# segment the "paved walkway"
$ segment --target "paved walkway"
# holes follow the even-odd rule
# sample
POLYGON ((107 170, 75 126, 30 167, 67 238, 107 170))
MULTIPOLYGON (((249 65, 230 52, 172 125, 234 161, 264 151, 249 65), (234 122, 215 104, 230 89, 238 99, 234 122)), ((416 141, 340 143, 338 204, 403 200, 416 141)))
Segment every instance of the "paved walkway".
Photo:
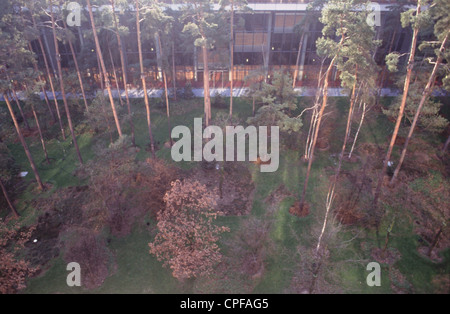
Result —
MULTIPOLYGON (((295 90, 299 96, 314 96, 317 88, 311 88, 303 87, 301 88, 295 88, 295 90)), ((329 88, 328 92, 328 96, 349 96, 349 91, 342 88, 329 88)), ((219 94, 226 97, 230 95, 230 88, 210 88, 210 95, 213 96, 219 94)), ((400 92, 396 89, 384 88, 381 91, 381 96, 398 96, 400 92)), ((148 97, 163 97, 164 89, 148 89, 148 97)), ((143 98, 144 94, 143 90, 132 89, 128 91, 130 98, 143 98)), ((241 88, 237 89, 233 89, 233 97, 240 97, 245 96, 247 92, 247 88, 241 88)), ((195 96, 199 97, 203 97, 203 89, 199 89, 193 88, 192 90, 195 96)), ((444 96, 448 94, 444 91, 434 91, 434 96, 444 96)), ((17 95, 22 101, 24 98, 24 92, 18 92, 17 95)), ((113 97, 118 98, 118 90, 112 90, 113 97)), ((47 95, 50 100, 52 100, 53 96, 51 92, 47 91, 47 95)), ((56 91, 56 97, 61 100, 61 94, 56 91)), ((125 98, 125 90, 120 91, 122 97, 125 98)), ((44 98, 43 93, 41 91, 40 96, 43 101, 44 98)), ((68 97, 72 97, 72 93, 66 93, 68 97)), ((0 101, 4 100, 2 96, 0 96, 0 101)), ((107 97, 107 92, 105 89, 104 93, 107 97)), ((80 93, 77 97, 81 97, 80 93)))

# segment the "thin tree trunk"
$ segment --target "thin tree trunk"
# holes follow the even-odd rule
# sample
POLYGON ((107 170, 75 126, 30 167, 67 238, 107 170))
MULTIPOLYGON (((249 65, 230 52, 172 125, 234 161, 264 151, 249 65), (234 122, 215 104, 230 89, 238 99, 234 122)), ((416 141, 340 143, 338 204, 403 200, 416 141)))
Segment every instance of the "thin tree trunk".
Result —
MULTIPOLYGON (((334 57, 331 62, 327 70, 325 80, 324 78, 323 98, 322 103, 317 120, 317 126, 315 130, 312 142, 310 157, 308 161, 308 165, 306 175, 305 181, 303 187, 300 204, 300 208, 304 208, 303 207, 305 203, 306 192, 310 175, 311 168, 316 144, 321 122, 325 108, 327 104, 327 98, 329 79, 331 71, 337 57, 334 57)), ((341 44, 343 40, 342 38, 341 44)))
POLYGON ((127 79, 127 69, 126 69, 121 38, 119 32, 119 24, 117 20, 117 17, 115 13, 115 4, 114 0, 110 0, 112 6, 113 18, 116 36, 118 45, 120 60, 121 61, 122 75, 124 86, 126 101, 127 108, 130 122, 131 136, 132 145, 136 147, 135 140, 135 135, 134 124, 132 118, 132 112, 130 103, 129 98, 127 79))
POLYGON ((8 195, 5 187, 0 177, 0 188, 1 188, 5 198, 8 204, 8 205, 16 218, 18 218, 20 216, 19 214, 12 203, 8 195))
MULTIPOLYGON (((404 111, 406 104, 407 98, 410 82, 414 61, 415 52, 417 43, 417 39, 419 28, 415 27, 413 32, 413 36, 412 41, 408 63, 406 76, 404 84, 403 94, 396 123, 391 139, 387 153, 383 162, 383 166, 379 174, 377 186, 375 191, 372 209, 374 212, 376 209, 382 186, 385 173, 386 173, 387 165, 390 160, 393 149, 400 125, 403 117, 404 111)), ((416 12, 416 17, 418 17, 420 13, 421 7, 421 0, 418 1, 416 12)), ((379 222, 377 217, 375 223, 378 231, 379 222)))
POLYGON ((322 60, 318 78, 317 83, 317 90, 315 98, 315 103, 313 111, 311 118, 309 130, 306 142, 305 148, 305 152, 304 156, 305 160, 309 160, 311 156, 310 151, 311 153, 312 135, 314 134, 317 121, 317 115, 318 113, 317 108, 319 104, 321 92, 322 80, 322 76, 323 66, 325 59, 323 58, 322 60))
POLYGON ((395 182, 404 160, 408 146, 410 140, 413 134, 415 128, 422 109, 423 105, 430 95, 432 91, 432 86, 434 82, 439 66, 443 59, 443 54, 445 50, 446 42, 447 44, 448 34, 443 41, 440 48, 438 57, 435 64, 426 86, 423 92, 419 105, 417 109, 412 123, 410 127, 408 135, 405 141, 399 162, 395 170, 390 182, 391 186, 395 182))
POLYGON ((437 244, 439 240, 439 238, 442 232, 442 225, 441 225, 433 240, 433 241, 428 249, 427 256, 430 257, 433 249, 434 249, 437 244))
MULTIPOLYGON (((77 74, 78 80, 79 82, 82 95, 85 106, 87 112, 89 112, 88 104, 87 101, 84 87, 82 77, 74 48, 71 40, 68 40, 68 43, 70 48, 71 54, 73 58, 74 63, 77 74)), ((67 28, 67 26, 65 21, 63 17, 63 25, 66 30, 67 28)), ((60 9, 61 11, 61 6, 60 9)))
MULTIPOLYGON (((171 135, 171 130, 170 113, 170 109, 168 93, 168 88, 166 72, 163 66, 162 70, 164 85, 165 94, 166 108, 166 113, 168 121, 168 127, 170 144, 171 148, 173 145, 173 141, 171 135)), ((162 47, 161 40, 161 36, 158 35, 157 38, 158 38, 158 42, 160 54, 162 54, 162 47)), ((162 65, 164 64, 161 62, 162 65)))
POLYGON ((177 101, 177 94, 176 77, 176 73, 175 56, 175 50, 174 41, 172 41, 172 80, 174 91, 173 96, 174 94, 174 100, 177 101))
MULTIPOLYGON (((45 101, 47 107, 50 113, 53 120, 53 121, 57 122, 56 117, 52 109, 51 108, 50 104, 45 88, 45 79, 44 81, 40 75, 39 77, 39 81, 42 82, 41 90, 43 94, 45 101)), ((37 62, 33 62, 33 66, 36 73, 39 73, 39 68, 38 70, 37 62)), ((33 53, 33 51, 30 41, 28 44, 29 51, 33 53)))
POLYGON ((104 93, 105 86, 104 85, 103 72, 100 63, 100 58, 98 54, 99 53, 96 53, 97 61, 97 65, 99 73, 100 86, 102 94, 104 93))
POLYGON ((116 87, 120 104, 122 108, 124 106, 121 95, 120 90, 119 83, 117 75, 113 58, 111 50, 109 46, 108 45, 108 49, 111 63, 112 66, 114 79, 116 83, 116 87))
POLYGON ((40 190, 42 191, 45 189, 40 177, 33 159, 25 140, 21 131, 15 115, 10 102, 6 94, 6 93, 3 94, 4 98, 11 116, 18 135, 20 141, 24 149, 37 182, 40 190))
POLYGON ((211 108, 209 78, 208 54, 207 48, 206 46, 202 46, 202 53, 204 68, 203 74, 204 86, 204 99, 205 121, 205 126, 208 127, 210 123, 211 117, 211 108))
POLYGON ((118 116, 115 106, 114 100, 112 94, 110 83, 106 69, 101 50, 96 30, 94 18, 91 5, 90 0, 87 0, 87 4, 92 28, 93 32, 96 50, 98 58, 100 62, 101 68, 109 98, 111 107, 113 114, 117 130, 120 138, 122 135, 122 133, 118 116))
POLYGON ((140 68, 141 78, 144 94, 144 100, 146 108, 147 120, 147 124, 149 133, 150 145, 152 154, 154 158, 156 158, 155 151, 154 142, 151 127, 151 117, 150 108, 147 91, 145 74, 144 70, 141 39, 140 25, 139 8, 139 1, 137 0, 135 1, 136 11, 136 22, 137 34, 138 48, 140 68))
POLYGON ((357 76, 358 71, 358 67, 356 64, 355 77, 355 82, 352 91, 346 128, 346 130, 343 143, 339 157, 337 168, 336 168, 334 177, 331 182, 328 193, 326 203, 326 213, 324 221, 320 235, 318 241, 316 248, 316 254, 319 252, 323 235, 324 235, 327 223, 328 223, 328 218, 334 197, 335 190, 340 172, 342 164, 343 157, 345 152, 346 146, 349 136, 351 123, 352 121, 354 104, 356 96, 357 76))
POLYGON ((47 164, 50 164, 46 147, 42 132, 39 121, 38 117, 33 104, 31 104, 31 107, 35 121, 37 127, 44 153, 47 164))
POLYGON ((360 130, 364 120, 366 112, 366 104, 364 101, 363 106, 363 110, 359 125, 357 131, 355 135, 355 138, 352 145, 351 149, 349 153, 349 158, 351 158, 355 145, 356 142, 360 132, 360 130))
POLYGON ((59 77, 60 87, 67 118, 69 127, 76 152, 80 164, 83 164, 83 160, 81 156, 74 130, 73 126, 70 112, 66 96, 65 91, 63 76, 61 64, 61 57, 60 55, 56 32, 56 24, 53 13, 53 8, 50 11, 51 20, 52 24, 53 36, 55 49, 57 65, 59 77))
POLYGON ((18 108, 25 125, 27 129, 28 130, 30 131, 31 129, 27 120, 25 116, 21 105, 17 95, 15 91, 15 89, 11 89, 13 97, 14 100, 18 108))
POLYGON ((231 7, 230 28, 230 110, 229 114, 231 120, 232 117, 233 107, 233 98, 234 68, 234 1, 232 0, 230 2, 231 7))
MULTIPOLYGON (((42 52, 44 62, 47 74, 48 79, 51 89, 54 100, 55 106, 56 111, 60 128, 62 135, 64 141, 66 138, 63 126, 60 112, 56 94, 54 87, 52 76, 49 66, 44 47, 41 37, 38 37, 38 41, 40 48, 42 52)), ((37 29, 37 25, 34 17, 32 13, 31 15, 34 27, 35 28, 37 29)))
POLYGON ((295 69, 293 77, 293 83, 292 87, 295 88, 295 85, 297 80, 299 69, 299 65, 301 53, 302 50, 305 33, 306 32, 303 32, 300 39, 297 56, 296 61, 295 69))
POLYGON ((173 140, 171 136, 171 129, 170 114, 170 110, 168 94, 167 79, 165 70, 163 70, 163 75, 165 90, 166 109, 166 111, 168 122, 168 127, 170 144, 171 148, 173 145, 173 140))
POLYGON ((446 141, 442 150, 442 153, 445 153, 450 143, 450 134, 446 141))
MULTIPOLYGON (((380 80, 379 89, 377 95, 377 100, 380 96, 381 92, 381 90, 383 87, 387 71, 386 65, 382 71, 380 80)), ((386 55, 391 53, 392 51, 394 40, 395 39, 397 30, 395 29, 393 33, 391 41, 389 47, 388 52, 386 55)))
POLYGON ((255 116, 255 98, 253 95, 252 100, 252 116, 255 116))

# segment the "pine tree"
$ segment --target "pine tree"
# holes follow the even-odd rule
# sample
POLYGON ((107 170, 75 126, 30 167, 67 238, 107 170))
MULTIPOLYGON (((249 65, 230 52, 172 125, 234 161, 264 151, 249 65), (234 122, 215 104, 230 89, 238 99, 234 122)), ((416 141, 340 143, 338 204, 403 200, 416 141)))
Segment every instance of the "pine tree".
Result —
POLYGON ((140 8, 139 1, 137 0, 135 1, 136 19, 136 25, 137 35, 138 49, 139 57, 140 71, 142 86, 144 93, 144 100, 146 109, 147 119, 147 125, 149 133, 150 142, 150 146, 153 157, 155 158, 155 150, 153 136, 151 126, 151 118, 150 107, 148 97, 146 82, 146 76, 144 72, 144 68, 143 59, 141 39, 140 22, 141 24, 140 15, 140 8))
POLYGON ((99 41, 93 13, 91 4, 90 0, 87 0, 87 5, 92 29, 94 38, 95 46, 96 53, 100 64, 100 69, 103 77, 104 83, 108 93, 110 103, 119 137, 122 137, 122 132, 119 119, 112 94, 110 82, 103 57, 102 52, 99 41))
POLYGON ((51 89, 52 94, 58 121, 62 136, 63 140, 67 139, 66 138, 60 111, 55 89, 52 72, 51 72, 46 54, 40 33, 40 26, 38 23, 40 16, 38 13, 39 11, 43 10, 44 4, 43 2, 26 2, 26 6, 30 12, 31 19, 32 23, 32 31, 37 35, 35 35, 39 45, 43 58, 47 76, 47 79, 51 89))
POLYGON ((304 207, 305 200, 315 148, 324 112, 327 105, 329 81, 332 70, 339 58, 342 58, 342 51, 347 41, 352 35, 349 31, 355 22, 354 18, 359 14, 353 11, 358 1, 351 0, 343 1, 332 0, 328 2, 327 6, 323 8, 321 13, 320 22, 324 24, 322 31, 323 36, 318 39, 316 44, 319 55, 325 56, 331 60, 324 75, 323 81, 319 78, 321 87, 319 88, 322 98, 322 103, 315 119, 315 128, 313 131, 306 175, 300 200, 300 207, 304 207), (338 43, 333 39, 338 38, 338 43))
POLYGON ((17 27, 21 23, 17 20, 10 22, 17 18, 14 14, 14 8, 5 6, 0 14, 0 38, 4 48, 0 52, 0 93, 4 99, 11 117, 19 139, 23 147, 40 190, 45 189, 30 151, 24 137, 11 104, 8 94, 12 87, 12 80, 26 69, 31 67, 34 61, 33 54, 27 48, 27 41, 17 27))
POLYGON ((64 83, 61 62, 61 56, 59 52, 59 49, 56 28, 56 23, 53 10, 54 9, 53 4, 54 6, 53 0, 50 0, 50 15, 51 19, 53 36, 58 71, 60 87, 61 93, 63 100, 64 105, 69 127, 71 133, 72 139, 76 152, 80 164, 83 164, 83 160, 80 152, 75 134, 70 111, 67 100, 66 96, 64 83))
MULTIPOLYGON (((378 231, 380 219, 375 212, 377 208, 378 202, 380 196, 381 190, 388 164, 390 160, 393 149, 398 133, 403 116, 408 94, 414 62, 414 58, 416 50, 418 34, 420 25, 419 20, 421 12, 421 0, 418 0, 415 15, 416 22, 413 26, 413 36, 407 66, 407 71, 404 83, 403 93, 396 122, 389 146, 385 157, 383 161, 383 165, 378 177, 378 181, 374 195, 372 207, 372 213, 375 217, 375 225, 378 231)), ((403 22, 404 27, 409 23, 412 17, 411 10, 402 14, 403 22)))
POLYGON ((7 185, 17 173, 17 169, 15 169, 14 165, 14 161, 8 148, 5 144, 0 142, 0 187, 9 207, 11 211, 15 217, 19 217, 19 214, 12 201, 7 191, 7 185))
MULTIPOLYGON (((445 57, 445 52, 450 32, 450 20, 447 13, 450 6, 448 2, 440 0, 435 2, 432 10, 432 17, 434 14, 434 32, 437 39, 441 44, 439 49, 436 54, 437 56, 434 66, 429 76, 428 81, 423 91, 412 122, 402 150, 401 156, 390 182, 391 186, 395 182, 404 160, 407 151, 408 145, 410 141, 421 114, 424 115, 423 109, 427 108, 426 104, 433 89, 433 86, 440 66, 445 57)), ((435 128, 440 126, 441 127, 446 126, 449 122, 439 115, 439 106, 436 108, 432 114, 432 121, 426 121, 435 128)), ((428 108, 432 107, 436 104, 433 101, 430 107, 429 105, 428 108)))
MULTIPOLYGON (((61 18, 63 25, 62 36, 63 34, 63 42, 64 42, 68 43, 74 64, 78 79, 82 96, 86 111, 88 112, 89 110, 85 91, 82 77, 76 54, 73 43, 75 41, 75 37, 71 30, 67 28, 66 20, 65 20, 64 16, 67 16, 63 14, 62 18, 61 18)), ((61 5, 61 1, 59 5, 60 13, 63 13, 61 5)))
POLYGON ((217 3, 217 1, 209 0, 196 0, 182 5, 183 17, 185 21, 185 25, 183 31, 191 35, 194 40, 194 45, 201 48, 203 64, 203 79, 205 125, 209 126, 211 119, 211 103, 209 77, 209 60, 210 50, 215 47, 216 43, 220 42, 225 34, 223 28, 219 27, 225 25, 224 21, 224 15, 222 10, 215 11, 213 5, 217 3))
POLYGON ((302 120, 298 117, 290 117, 289 112, 297 109, 297 103, 296 94, 292 87, 290 76, 282 72, 275 72, 271 83, 262 82, 262 88, 258 91, 254 95, 258 102, 262 104, 254 117, 250 117, 246 122, 252 125, 271 126, 279 126, 281 131, 290 134, 299 132, 302 126, 302 120))
POLYGON ((173 145, 173 141, 171 135, 170 109, 168 85, 167 80, 167 71, 169 71, 169 59, 170 51, 172 47, 168 44, 173 40, 170 36, 172 33, 173 24, 174 20, 172 16, 168 15, 163 4, 156 0, 150 0, 146 9, 143 13, 144 18, 143 21, 143 29, 145 34, 150 37, 153 37, 155 44, 158 48, 157 61, 158 65, 161 69, 164 86, 164 92, 166 107, 166 114, 168 122, 168 135, 171 147, 173 145))

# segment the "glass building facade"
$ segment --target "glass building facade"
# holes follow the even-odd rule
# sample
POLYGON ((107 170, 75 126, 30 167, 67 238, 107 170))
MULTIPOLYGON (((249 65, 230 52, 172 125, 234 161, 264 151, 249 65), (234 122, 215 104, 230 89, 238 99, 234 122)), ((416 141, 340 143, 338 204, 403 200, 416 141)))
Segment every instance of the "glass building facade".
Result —
MULTIPOLYGON (((307 1, 296 0, 251 0, 247 3, 252 10, 248 12, 236 12, 233 38, 234 86, 245 86, 247 76, 253 72, 262 72, 266 75, 281 69, 293 73, 297 63, 299 64, 298 86, 315 86, 322 61, 316 54, 316 40, 321 36, 322 25, 317 18, 308 24, 301 44, 301 37, 293 28, 305 18, 307 1)), ((203 74, 203 61, 200 49, 193 44, 176 38, 171 44, 170 55, 170 67, 175 66, 175 71, 168 71, 169 85, 175 79, 179 87, 188 82, 194 86, 202 86, 203 74)), ((398 24, 394 30, 389 19, 389 4, 396 1, 378 1, 380 8, 381 25, 376 27, 377 37, 382 43, 373 54, 375 60, 380 67, 384 67, 384 56, 391 51, 405 52, 409 50, 411 39, 411 29, 403 28, 398 24)), ((90 24, 86 20, 81 27, 73 28, 76 40, 75 46, 85 74, 98 80, 98 68, 92 43, 89 38, 90 24)), ((230 48, 225 46, 213 50, 209 57, 210 82, 212 87, 225 88, 229 86, 230 61, 230 48)), ((128 23, 129 33, 123 39, 126 67, 131 88, 140 86, 138 59, 136 26, 129 22, 129 17, 124 17, 120 24, 128 23)), ((158 51, 155 38, 142 33, 144 61, 149 87, 161 87, 160 65, 158 63, 158 51)), ((98 37, 103 38, 102 50, 107 66, 111 70, 113 62, 120 74, 120 59, 114 39, 105 29, 98 37), (111 62, 107 49, 111 49, 113 57, 111 62)), ((50 65, 55 69, 55 60, 52 36, 50 30, 43 30, 42 35, 50 65)), ((69 48, 60 42, 60 49, 64 67, 69 68, 73 66, 69 48)), ((37 44, 33 43, 34 51, 39 55, 39 63, 43 64, 42 53, 37 44)), ((334 73, 331 84, 339 85, 338 76, 334 73)))

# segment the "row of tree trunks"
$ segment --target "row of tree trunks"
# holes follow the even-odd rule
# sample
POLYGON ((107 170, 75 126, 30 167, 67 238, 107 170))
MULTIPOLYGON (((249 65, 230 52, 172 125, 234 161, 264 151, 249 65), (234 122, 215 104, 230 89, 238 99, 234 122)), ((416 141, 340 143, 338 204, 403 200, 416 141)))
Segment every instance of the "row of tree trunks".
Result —
MULTIPOLYGON (((374 223, 378 234, 380 220, 376 213, 378 202, 380 195, 384 179, 388 164, 390 160, 393 149, 398 133, 403 116, 406 105, 407 97, 413 68, 416 49, 418 37, 419 28, 417 24, 416 24, 413 31, 413 35, 409 57, 407 65, 407 71, 404 84, 403 93, 401 101, 398 115, 394 129, 388 149, 385 157, 383 161, 383 165, 378 177, 378 181, 374 195, 372 207, 372 214, 375 220, 374 223)), ((416 17, 418 17, 421 11, 421 0, 418 0, 416 11, 416 17)))
POLYGON ((129 98, 126 70, 125 58, 124 56, 122 43, 120 34, 119 33, 119 25, 117 17, 115 11, 115 4, 114 0, 110 0, 112 7, 113 19, 115 30, 118 46, 122 70, 122 75, 124 88, 125 92, 126 102, 130 123, 131 137, 132 145, 136 147, 135 139, 135 135, 134 124, 132 118, 132 113, 129 98))
POLYGON ((83 164, 83 160, 80 152, 75 134, 73 126, 70 112, 65 92, 64 81, 62 71, 61 62, 56 31, 56 25, 53 10, 50 10, 50 14, 52 25, 53 36, 56 56, 57 65, 59 77, 60 87, 67 118, 69 127, 71 134, 74 146, 76 150, 77 156, 80 164, 83 164))
POLYGON ((44 186, 41 179, 36 166, 24 137, 16 118, 15 114, 13 110, 10 102, 8 97, 5 92, 3 95, 4 98, 12 119, 17 133, 20 141, 24 149, 29 162, 36 179, 39 189, 43 191, 44 190, 44 186))
POLYGON ((122 136, 122 132, 116 108, 115 109, 115 104, 111 89, 111 87, 106 68, 99 42, 97 31, 93 14, 90 0, 87 0, 87 4, 94 38, 96 50, 97 55, 99 60, 104 82, 108 93, 109 99, 115 122, 117 131, 120 138, 122 136))
POLYGON ((442 62, 444 53, 448 38, 448 33, 442 43, 440 48, 438 57, 436 61, 433 69, 430 75, 426 86, 424 90, 418 107, 415 114, 413 121, 411 125, 406 139, 403 147, 400 159, 392 177, 390 183, 391 185, 395 182, 404 160, 408 146, 412 136, 418 120, 420 114, 423 106, 425 102, 429 97, 432 91, 432 87, 439 67, 442 62))
POLYGON ((140 72, 143 90, 144 92, 144 100, 146 109, 147 119, 147 125, 149 133, 151 151, 154 158, 156 157, 153 136, 151 128, 151 116, 147 90, 146 83, 146 77, 144 71, 143 59, 141 39, 140 22, 139 5, 139 1, 137 0, 135 1, 136 11, 136 24, 137 36, 138 48, 140 68, 140 72))
MULTIPOLYGON (((66 138, 65 133, 62 122, 61 115, 54 86, 53 81, 45 51, 43 43, 41 37, 38 37, 39 48, 40 47, 44 62, 48 79, 48 81, 50 85, 53 97, 58 120, 63 139, 64 141, 66 138)), ((33 14, 31 14, 33 25, 34 28, 38 29, 36 21, 33 14)))

